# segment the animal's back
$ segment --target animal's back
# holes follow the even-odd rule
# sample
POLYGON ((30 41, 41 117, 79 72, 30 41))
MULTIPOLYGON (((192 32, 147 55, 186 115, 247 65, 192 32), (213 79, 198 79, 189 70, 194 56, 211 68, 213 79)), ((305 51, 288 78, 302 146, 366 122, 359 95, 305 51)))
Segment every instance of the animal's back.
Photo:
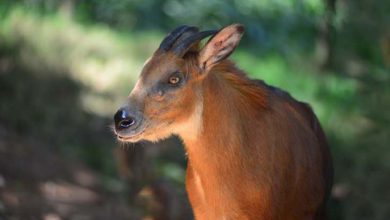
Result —
MULTIPOLYGON (((333 173, 332 160, 329 147, 325 135, 319 122, 311 107, 306 103, 295 100, 290 94, 276 87, 268 85, 260 80, 255 80, 259 87, 268 91, 268 96, 270 108, 278 108, 281 114, 287 114, 288 119, 292 117, 296 119, 295 122, 302 123, 302 125, 290 127, 293 128, 290 132, 295 134, 295 136, 300 135, 308 135, 309 138, 308 132, 304 132, 296 131, 296 129, 302 129, 302 127, 308 127, 314 136, 313 140, 306 142, 304 140, 304 146, 297 146, 291 145, 292 148, 297 148, 301 147, 303 149, 292 149, 292 152, 296 152, 296 154, 308 154, 307 160, 319 160, 309 162, 310 165, 319 167, 320 169, 318 174, 313 173, 310 175, 319 175, 320 182, 312 182, 313 186, 311 193, 309 189, 301 189, 309 194, 319 192, 316 190, 322 190, 323 194, 323 198, 316 215, 316 220, 321 220, 326 219, 325 213, 326 203, 329 197, 332 186, 333 178, 333 173), (322 189, 314 189, 320 185, 322 189), (316 154, 319 158, 316 159, 316 154)), ((307 176, 300 179, 304 181, 306 177, 308 179, 315 176, 307 176)), ((284 124, 290 123, 292 122, 287 120, 281 123, 284 124)), ((318 195, 308 195, 308 198, 312 198, 312 196, 320 196, 318 195)), ((305 203, 310 201, 301 201, 305 203)), ((294 153, 290 156, 294 157, 294 153)), ((298 158, 294 158, 291 160, 295 160, 298 158)), ((311 187, 307 185, 303 187, 311 187)))

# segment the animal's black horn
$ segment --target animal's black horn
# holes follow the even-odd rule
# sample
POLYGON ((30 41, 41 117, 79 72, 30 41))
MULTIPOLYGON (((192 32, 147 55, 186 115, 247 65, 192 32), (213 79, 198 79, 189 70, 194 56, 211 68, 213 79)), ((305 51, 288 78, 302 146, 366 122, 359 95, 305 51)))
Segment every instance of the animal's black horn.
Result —
POLYGON ((219 31, 215 30, 208 30, 210 31, 205 31, 199 32, 188 37, 177 44, 172 50, 174 53, 180 57, 181 57, 196 43, 200 40, 201 40, 211 35, 213 35, 217 33, 219 31))
POLYGON ((178 27, 168 34, 165 38, 161 43, 159 47, 159 51, 160 50, 168 51, 173 45, 179 37, 188 32, 194 33, 198 32, 198 27, 183 25, 178 27))

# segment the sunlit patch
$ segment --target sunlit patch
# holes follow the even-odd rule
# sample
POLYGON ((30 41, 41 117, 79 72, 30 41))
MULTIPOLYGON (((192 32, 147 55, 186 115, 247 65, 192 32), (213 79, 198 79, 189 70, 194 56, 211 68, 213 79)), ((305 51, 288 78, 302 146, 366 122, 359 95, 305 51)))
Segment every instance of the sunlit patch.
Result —
POLYGON ((40 189, 43 195, 47 200, 55 202, 59 202, 80 203, 93 203, 99 201, 99 195, 89 189, 68 183, 46 182, 40 185, 40 189))
MULTIPOLYGON (((19 39, 25 46, 20 48, 21 61, 33 71, 39 74, 56 73, 60 74, 65 73, 72 77, 75 81, 79 82, 89 88, 81 95, 81 102, 83 106, 89 112, 103 116, 110 116, 123 99, 119 94, 127 92, 137 78, 142 68, 142 62, 155 48, 151 47, 151 41, 160 37, 151 33, 147 36, 139 36, 133 33, 129 34, 129 40, 123 41, 122 37, 113 32, 105 26, 89 26, 81 25, 75 21, 57 14, 49 17, 40 16, 22 8, 14 8, 2 22, 3 27, 8 27, 7 31, 2 31, 5 42, 13 42, 13 39, 19 39)), ((8 68, 7 60, 1 60, 0 68, 8 68)))
POLYGON ((43 216, 43 220, 59 220, 63 219, 57 214, 55 213, 48 213, 43 216))

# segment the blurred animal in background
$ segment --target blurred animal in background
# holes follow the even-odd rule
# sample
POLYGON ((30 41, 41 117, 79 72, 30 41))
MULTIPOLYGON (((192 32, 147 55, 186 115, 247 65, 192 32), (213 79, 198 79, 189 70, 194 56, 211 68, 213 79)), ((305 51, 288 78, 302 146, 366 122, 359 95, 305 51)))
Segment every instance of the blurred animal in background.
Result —
POLYGON ((125 105, 118 110, 114 117, 115 123, 115 132, 119 140, 132 143, 146 140, 155 142, 176 134, 183 140, 188 156, 186 186, 192 208, 196 219, 261 219, 265 220, 284 219, 295 220, 312 219, 321 220, 326 219, 326 205, 331 188, 333 176, 331 157, 325 135, 314 113, 307 104, 297 101, 284 91, 266 84, 262 81, 249 79, 244 72, 227 59, 237 46, 244 32, 244 26, 235 23, 220 30, 200 31, 195 27, 183 25, 175 29, 164 39, 155 53, 145 64, 140 76, 125 105), (211 36, 204 46, 199 42, 211 36))

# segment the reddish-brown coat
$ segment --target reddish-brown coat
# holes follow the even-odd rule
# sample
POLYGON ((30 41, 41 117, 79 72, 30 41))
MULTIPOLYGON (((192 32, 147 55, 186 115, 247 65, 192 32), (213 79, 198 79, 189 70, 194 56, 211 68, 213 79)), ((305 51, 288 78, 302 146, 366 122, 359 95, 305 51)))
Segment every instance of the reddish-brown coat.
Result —
POLYGON ((313 219, 317 215, 317 219, 321 219, 319 211, 324 205, 327 184, 331 184, 324 177, 324 171, 330 173, 330 158, 327 146, 317 119, 307 105, 296 101, 287 94, 271 88, 262 83, 250 80, 229 62, 224 61, 213 68, 203 86, 204 107, 202 132, 196 140, 183 139, 188 153, 187 184, 187 190, 197 219, 292 219, 313 219))
POLYGON ((316 117, 308 105, 297 101, 285 92, 267 85, 261 81, 251 80, 231 62, 226 59, 238 44, 244 30, 241 25, 232 25, 222 29, 201 49, 196 45, 182 57, 167 51, 158 50, 146 64, 139 80, 129 98, 129 106, 143 113, 142 124, 128 134, 126 130, 121 132, 122 139, 126 141, 137 141, 143 139, 154 141, 176 134, 182 138, 188 153, 188 162, 186 185, 192 207, 197 220, 233 219, 282 220, 324 220, 326 203, 332 183, 332 163, 325 136, 316 117), (183 73, 182 86, 172 87, 165 84, 167 78, 178 72, 183 73))

